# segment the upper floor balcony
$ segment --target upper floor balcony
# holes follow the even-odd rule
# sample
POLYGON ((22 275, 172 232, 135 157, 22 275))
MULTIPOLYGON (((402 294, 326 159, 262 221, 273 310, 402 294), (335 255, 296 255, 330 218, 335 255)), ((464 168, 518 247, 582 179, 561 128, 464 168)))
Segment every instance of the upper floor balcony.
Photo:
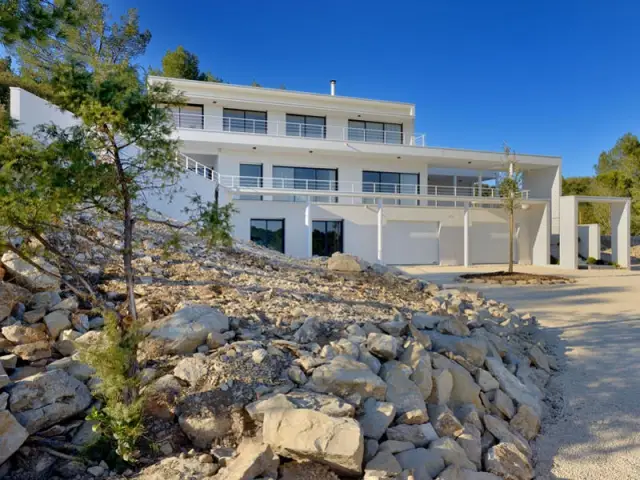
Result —
POLYGON ((194 113, 174 112, 173 119, 176 128, 189 130, 250 135, 283 137, 308 139, 393 145, 426 146, 425 135, 405 132, 400 124, 393 124, 381 122, 350 121, 348 126, 342 125, 326 124, 323 117, 312 117, 306 116, 307 122, 270 120, 266 118, 239 118, 228 116, 218 116, 194 113))

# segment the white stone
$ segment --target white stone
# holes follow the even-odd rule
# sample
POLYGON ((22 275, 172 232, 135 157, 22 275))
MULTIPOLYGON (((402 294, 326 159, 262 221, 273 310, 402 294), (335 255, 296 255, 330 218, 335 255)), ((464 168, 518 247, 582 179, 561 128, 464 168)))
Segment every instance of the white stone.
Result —
POLYGON ((60 274, 58 268, 50 264, 40 257, 33 257, 32 261, 41 267, 45 272, 38 269, 19 257, 13 252, 9 251, 4 254, 0 261, 5 267, 7 271, 13 275, 28 288, 35 291, 58 291, 60 288, 60 282, 58 278, 60 274))
POLYGON ((25 429, 14 417, 10 412, 5 410, 6 411, 0 411, 0 465, 6 461, 12 454, 16 452, 27 439, 29 434, 25 429))
POLYGON ((46 325, 50 336, 53 340, 57 339, 59 334, 64 330, 70 329, 72 325, 69 319, 69 312, 65 310, 57 310, 50 313, 44 317, 44 322, 46 325))

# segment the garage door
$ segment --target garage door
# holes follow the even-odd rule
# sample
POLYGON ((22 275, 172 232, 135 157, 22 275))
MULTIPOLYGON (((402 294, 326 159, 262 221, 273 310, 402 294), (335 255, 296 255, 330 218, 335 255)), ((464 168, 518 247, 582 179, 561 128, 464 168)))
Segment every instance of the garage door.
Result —
MULTIPOLYGON (((470 236, 471 260, 473 264, 503 264, 508 263, 509 249, 509 228, 507 223, 487 223, 473 222, 470 231, 470 236)), ((514 254, 514 261, 518 261, 517 242, 517 233, 514 254)))
POLYGON ((402 265, 413 264, 439 264, 438 222, 423 222, 389 221, 384 225, 383 238, 383 256, 385 263, 402 265))

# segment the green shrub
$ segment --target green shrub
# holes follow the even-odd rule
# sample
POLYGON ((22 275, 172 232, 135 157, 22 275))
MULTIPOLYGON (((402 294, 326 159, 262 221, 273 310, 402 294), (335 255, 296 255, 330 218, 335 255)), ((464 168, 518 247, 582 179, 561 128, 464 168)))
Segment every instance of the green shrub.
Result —
POLYGON ((135 461, 137 443, 144 431, 143 419, 143 400, 140 394, 141 385, 136 357, 137 345, 141 338, 137 325, 121 325, 126 319, 119 319, 116 313, 109 311, 104 311, 105 324, 100 341, 96 344, 86 346, 78 345, 82 360, 96 370, 96 375, 101 381, 96 388, 96 394, 103 402, 102 407, 91 412, 87 419, 96 422, 93 428, 114 445, 117 455, 127 462, 135 461))
POLYGON ((197 233, 206 243, 208 249, 218 246, 231 246, 233 241, 232 236, 233 227, 232 222, 232 217, 237 211, 232 203, 221 206, 216 202, 212 203, 210 202, 199 207, 197 219, 197 233))
POLYGON ((586 261, 588 265, 593 265, 597 264, 597 259, 593 257, 588 257, 586 261))

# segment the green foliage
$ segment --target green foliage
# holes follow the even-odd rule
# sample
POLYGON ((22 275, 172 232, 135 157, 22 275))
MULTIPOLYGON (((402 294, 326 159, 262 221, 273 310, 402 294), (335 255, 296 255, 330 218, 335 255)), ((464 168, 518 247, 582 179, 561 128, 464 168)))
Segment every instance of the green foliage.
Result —
POLYGON ((104 313, 105 325, 99 343, 87 346, 78 344, 81 359, 96 370, 96 375, 101 381, 96 388, 96 393, 104 403, 100 410, 94 409, 87 419, 96 422, 94 429, 116 444, 116 453, 127 462, 135 461, 137 442, 144 432, 143 419, 143 398, 140 394, 141 384, 139 374, 133 366, 137 366, 137 346, 142 337, 135 323, 123 328, 121 323, 127 319, 121 319, 113 312, 108 311, 104 313))
POLYGON ((586 261, 586 263, 592 265, 597 264, 598 260, 596 258, 592 257, 588 257, 586 261))
POLYGON ((214 82, 219 83, 223 81, 209 72, 201 72, 199 68, 199 60, 197 55, 187 50, 181 44, 174 51, 168 50, 162 59, 162 71, 151 70, 152 74, 173 78, 214 82))
POLYGON ((195 197, 191 199, 195 207, 195 215, 191 214, 196 218, 198 236, 205 240, 206 244, 209 249, 219 246, 232 246, 232 234, 233 228, 232 221, 232 217, 237 211, 231 202, 221 207, 218 202, 208 202, 204 205, 199 197, 195 197))
POLYGON ((75 13, 76 2, 72 0, 61 0, 57 1, 45 0, 3 0, 0 4, 0 42, 4 45, 13 45, 18 42, 42 42, 52 36, 59 36, 66 25, 78 25, 75 21, 77 17, 75 13))

